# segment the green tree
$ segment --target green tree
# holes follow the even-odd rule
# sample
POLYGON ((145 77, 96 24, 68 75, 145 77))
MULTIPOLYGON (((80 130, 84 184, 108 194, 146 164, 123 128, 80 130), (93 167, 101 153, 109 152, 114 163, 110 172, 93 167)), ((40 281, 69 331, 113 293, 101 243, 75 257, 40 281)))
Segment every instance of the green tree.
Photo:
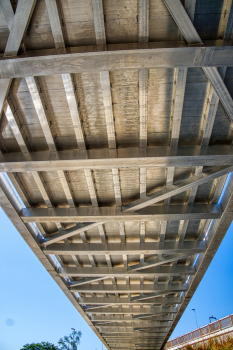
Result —
POLYGON ((79 331, 77 332, 74 328, 72 332, 69 336, 65 336, 65 337, 60 339, 58 343, 59 345, 59 349, 62 350, 77 350, 77 348, 80 343, 81 335, 82 335, 81 331, 79 331))
POLYGON ((48 342, 42 342, 40 343, 33 343, 24 345, 22 349, 20 350, 58 350, 58 349, 55 345, 48 342))

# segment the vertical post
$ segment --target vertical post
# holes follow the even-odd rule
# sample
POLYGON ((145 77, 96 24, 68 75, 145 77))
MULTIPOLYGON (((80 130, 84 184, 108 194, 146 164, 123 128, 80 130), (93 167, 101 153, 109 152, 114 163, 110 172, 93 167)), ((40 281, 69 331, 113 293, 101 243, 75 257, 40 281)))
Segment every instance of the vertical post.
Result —
POLYGON ((230 317, 231 326, 233 326, 233 316, 232 315, 228 317, 230 317))

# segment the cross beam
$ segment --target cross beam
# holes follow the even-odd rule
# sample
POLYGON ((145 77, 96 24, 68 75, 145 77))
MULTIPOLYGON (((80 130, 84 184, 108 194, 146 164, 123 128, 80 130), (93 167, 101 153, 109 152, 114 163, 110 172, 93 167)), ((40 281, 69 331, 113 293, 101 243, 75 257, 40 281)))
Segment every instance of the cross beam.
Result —
POLYGON ((231 146, 210 146, 206 148, 205 153, 200 155, 200 146, 178 147, 176 154, 171 155, 171 147, 161 146, 156 147, 144 148, 143 150, 138 147, 130 147, 122 149, 102 149, 80 150, 56 151, 52 152, 48 151, 28 153, 16 153, 0 154, 0 172, 21 172, 44 171, 52 171, 65 170, 67 171, 85 169, 106 169, 130 167, 182 167, 205 166, 229 166, 233 165, 233 151, 231 146))
POLYGON ((140 44, 114 45, 106 45, 106 51, 98 51, 98 46, 71 48, 65 48, 58 51, 56 49, 42 50, 34 53, 30 57, 30 52, 10 59, 0 59, 0 79, 25 77, 32 76, 40 76, 58 74, 77 73, 99 71, 104 71, 132 69, 153 68, 198 67, 232 66, 233 56, 233 48, 228 46, 222 47, 215 46, 191 47, 186 47, 181 43, 177 44, 182 47, 170 47, 174 44, 170 43, 164 48, 161 43, 148 43, 146 50, 144 42, 140 44))
POLYGON ((163 291, 180 292, 185 291, 187 290, 187 286, 186 284, 182 285, 178 284, 142 284, 144 285, 136 284, 132 284, 128 285, 124 284, 111 285, 107 284, 98 285, 91 284, 93 285, 85 285, 77 287, 72 288, 73 293, 74 292, 83 293, 117 293, 149 293, 157 291, 163 291))
MULTIPOLYGON (((135 319, 130 315, 117 315, 113 314, 115 315, 91 315, 90 317, 91 321, 95 323, 98 322, 102 322, 100 323, 106 322, 110 323, 115 322, 122 322, 133 321, 138 322, 142 322, 145 320, 139 320, 135 319)), ((152 321, 164 321, 162 322, 172 321, 174 320, 174 316, 172 315, 155 315, 152 319, 152 321)))
POLYGON ((160 206, 149 207, 135 212, 129 212, 122 213, 120 209, 115 207, 107 207, 93 208, 89 207, 69 208, 37 208, 21 209, 20 216, 23 222, 89 222, 111 222, 113 221, 118 222, 127 221, 136 222, 140 221, 167 220, 211 219, 220 219, 222 214, 218 206, 214 205, 199 205, 197 204, 188 209, 186 205, 171 205, 166 207, 160 206))
POLYGON ((63 244, 59 243, 55 243, 43 249, 44 253, 47 255, 53 254, 58 255, 102 255, 106 254, 115 255, 120 255, 124 254, 128 255, 133 254, 133 255, 146 254, 174 254, 182 252, 183 253, 188 253, 192 252, 193 254, 198 253, 204 252, 206 250, 206 246, 205 242, 185 242, 181 243, 177 242, 163 242, 159 243, 155 242, 135 243, 73 243, 72 244, 66 243, 63 244))
MULTIPOLYGON (((126 267, 64 267, 60 268, 58 272, 60 276, 81 277, 106 277, 104 276, 111 277, 139 277, 142 273, 141 271, 134 270, 130 270, 126 267)), ((143 276, 148 277, 155 275, 160 276, 170 276, 187 275, 191 275, 195 274, 195 267, 183 266, 159 266, 155 267, 149 267, 143 271, 143 274, 143 276)))
MULTIPOLYGON (((156 304, 178 304, 182 302, 183 298, 179 297, 156 297, 149 299, 145 301, 138 301, 140 302, 134 301, 128 297, 118 297, 114 296, 108 297, 102 298, 104 297, 96 297, 92 296, 94 297, 80 297, 79 299, 79 303, 83 305, 92 305, 97 306, 102 305, 101 306, 106 304, 109 305, 111 304, 118 305, 143 304, 153 305, 156 304)), ((88 308, 92 310, 92 307, 88 308)))

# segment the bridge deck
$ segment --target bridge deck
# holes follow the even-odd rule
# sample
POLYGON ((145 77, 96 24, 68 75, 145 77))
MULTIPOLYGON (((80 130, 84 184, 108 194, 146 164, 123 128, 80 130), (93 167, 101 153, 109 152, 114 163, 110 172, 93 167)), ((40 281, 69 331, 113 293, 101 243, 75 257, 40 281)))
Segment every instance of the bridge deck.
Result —
POLYGON ((232 45, 233 9, 231 0, 136 0, 68 0, 21 0, 0 2, 0 204, 19 232, 55 281, 108 349, 161 349, 167 341, 201 280, 232 221, 233 157, 231 146, 233 138, 233 49, 232 45))

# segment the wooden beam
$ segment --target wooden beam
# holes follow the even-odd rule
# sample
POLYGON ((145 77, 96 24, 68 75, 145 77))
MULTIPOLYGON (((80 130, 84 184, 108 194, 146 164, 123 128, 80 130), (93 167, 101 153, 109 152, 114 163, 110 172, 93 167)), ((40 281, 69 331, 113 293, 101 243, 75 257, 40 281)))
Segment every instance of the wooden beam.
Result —
POLYGON ((104 304, 111 305, 109 304, 119 305, 142 304, 152 304, 150 305, 159 304, 163 304, 161 305, 170 304, 177 304, 181 303, 183 299, 179 297, 156 297, 146 300, 148 301, 137 302, 132 301, 131 298, 127 297, 118 297, 112 296, 107 298, 99 297, 80 297, 79 299, 79 303, 83 305, 93 305, 93 307, 98 305, 106 305, 104 304))
POLYGON ((148 277, 155 275, 160 276, 168 276, 173 275, 171 276, 186 275, 191 275, 195 274, 195 268, 186 266, 165 266, 149 267, 143 272, 135 270, 131 270, 130 267, 126 268, 127 267, 112 267, 97 267, 93 268, 87 267, 66 267, 62 268, 58 271, 59 275, 63 276, 80 277, 95 277, 99 276, 102 277, 106 276, 111 277, 138 277, 142 275, 148 277))
POLYGON ((189 44, 203 44, 201 39, 193 25, 192 21, 188 15, 180 0, 163 0, 164 3, 168 9, 171 15, 181 31, 186 40, 189 44))
MULTIPOLYGON (((162 335, 157 336, 159 335, 158 334, 153 332, 143 332, 143 337, 153 338, 157 337, 156 338, 160 337, 162 340, 162 335)), ((134 338, 137 339, 138 335, 139 337, 141 336, 142 338, 142 333, 138 332, 137 333, 133 332, 128 332, 133 334, 128 334, 130 335, 134 334, 134 338)), ((118 335, 119 337, 127 335, 124 333, 118 333, 118 335)), ((105 332, 103 332, 103 338, 104 336, 105 333, 108 334, 105 332)))
MULTIPOLYGON (((9 20, 8 23, 9 27, 11 25, 10 29, 10 33, 7 42, 4 54, 4 57, 7 57, 16 56, 17 54, 24 35, 26 31, 30 21, 36 2, 36 0, 19 0, 17 5, 16 10, 14 17, 13 22, 10 24, 9 20)), ((12 13, 9 12, 10 18, 11 20, 12 18, 12 13)))
POLYGON ((93 222, 116 222, 129 221, 134 222, 141 221, 166 220, 211 219, 216 219, 221 218, 222 213, 217 205, 193 205, 190 209, 185 205, 174 205, 169 207, 159 206, 150 207, 134 212, 127 212, 123 213, 117 208, 111 207, 89 208, 91 207, 68 208, 36 208, 22 209, 20 215, 21 219, 25 222, 93 222))
MULTIPOLYGON (((95 322, 96 325, 96 322, 102 322, 100 323, 106 322, 110 323, 115 322, 126 322, 130 321, 137 322, 143 322, 144 320, 135 319, 131 316, 133 315, 124 315, 126 316, 120 315, 91 315, 90 318, 93 321, 91 322, 95 322)), ((169 321, 173 321, 174 319, 174 315, 156 315, 153 317, 153 321, 163 321, 161 322, 169 321)))
MULTIPOLYGON (((60 54, 53 50, 46 50, 35 53, 30 57, 28 52, 26 55, 15 58, 0 60, 0 79, 58 74, 76 73, 96 71, 109 71, 113 70, 162 68, 189 67, 212 67, 233 66, 233 47, 226 46, 222 47, 215 46, 209 47, 182 47, 176 48, 172 47, 162 48, 140 49, 140 45, 144 44, 127 44, 127 50, 123 50, 91 52, 95 47, 74 48, 64 49, 64 54, 60 54)), ((151 43, 147 46, 154 47, 151 43)))
POLYGON ((124 254, 128 255, 132 254, 135 255, 140 254, 143 252, 146 254, 165 254, 190 253, 198 253, 206 251, 206 246, 205 242, 185 242, 181 243, 177 242, 173 242, 157 243, 158 242, 134 243, 130 242, 131 243, 77 243, 67 244, 55 243, 43 249, 43 252, 47 255, 53 254, 58 255, 72 255, 70 254, 79 255, 99 255, 110 254, 111 256, 116 255, 120 255, 124 254))
POLYGON ((7 97, 11 84, 11 79, 1 79, 0 82, 0 117, 1 115, 4 107, 4 103, 7 97))
POLYGON ((147 147, 147 131, 148 111, 148 83, 149 71, 146 69, 140 69, 139 72, 139 104, 140 124, 140 147, 147 147))
POLYGON ((62 28, 60 22, 59 14, 58 11, 57 4, 56 0, 45 0, 48 13, 51 27, 52 32, 54 40, 55 46, 57 49, 64 48, 65 48, 65 44, 63 36, 62 28))
POLYGON ((56 151, 56 147, 53 138, 49 125, 44 108, 40 95, 35 78, 32 76, 26 78, 27 85, 34 105, 36 112, 42 128, 45 137, 50 151, 56 151))
POLYGON ((112 101, 110 85, 110 80, 109 71, 103 71, 101 72, 100 73, 100 81, 102 92, 103 99, 104 111, 105 115, 107 132, 109 148, 111 148, 115 149, 116 147, 115 130, 113 113, 112 106, 112 101))
POLYGON ((231 96, 223 81, 221 76, 218 71, 216 67, 210 67, 212 68, 207 67, 203 67, 203 70, 209 80, 213 86, 220 100, 228 115, 232 122, 233 120, 233 101, 231 96))
MULTIPOLYGON (((107 325, 109 326, 102 326, 98 327, 100 331, 101 332, 112 331, 111 333, 125 332, 127 333, 129 331, 136 331, 140 329, 138 327, 137 329, 133 326, 124 326, 120 327, 119 325, 118 327, 107 325)), ((159 333, 163 333, 168 331, 168 327, 164 327, 164 328, 155 328, 154 327, 153 332, 159 333)))
POLYGON ((231 146, 220 146, 211 146, 207 147, 204 153, 200 156, 200 147, 181 147, 177 149, 176 155, 170 156, 170 147, 165 147, 161 146, 148 148, 142 153, 140 148, 134 147, 114 150, 114 155, 110 149, 93 149, 85 151, 72 150, 64 151, 56 151, 52 152, 48 151, 34 152, 28 154, 16 153, 0 154, 0 172, 20 172, 43 171, 71 170, 96 169, 106 169, 130 167, 181 167, 204 166, 229 166, 233 165, 233 151, 231 146))
POLYGON ((10 0, 0 0, 0 9, 2 12, 8 26, 9 30, 9 32, 11 28, 14 20, 14 13, 10 0))
POLYGON ((149 0, 138 0, 138 42, 145 43, 147 43, 149 40, 149 0))
POLYGON ((78 105, 76 99, 73 82, 72 77, 70 74, 62 74, 62 78, 66 94, 67 101, 70 113, 71 118, 73 125, 76 138, 79 149, 82 150, 86 149, 85 145, 85 141, 81 123, 80 115, 79 114, 78 105))
MULTIPOLYGON (((123 314, 140 315, 143 313, 149 314, 153 314, 155 315, 159 313, 162 314, 176 313, 176 307, 150 306, 146 306, 144 305, 137 308, 136 306, 131 307, 116 307, 112 306, 108 307, 103 307, 100 309, 93 309, 89 312, 89 309, 84 309, 85 313, 95 315, 102 314, 106 314, 106 315, 110 314, 119 315, 123 314)), ((102 285, 104 286, 99 286, 104 289, 103 290, 108 287, 113 287, 110 285, 102 285)), ((122 285, 118 285, 119 289, 124 289, 122 285)), ((90 287, 90 290, 92 290, 93 285, 91 286, 84 286, 86 287, 90 287)), ((130 285, 130 290, 135 288, 130 285)))
POLYGON ((8 104, 9 103, 5 103, 6 107, 5 111, 5 115, 13 133, 16 139, 21 151, 24 153, 28 153, 28 149, 26 144, 24 140, 20 130, 13 114, 12 110, 8 104))
POLYGON ((96 40, 96 44, 99 45, 105 45, 106 43, 106 38, 105 31, 104 20, 103 5, 102 0, 92 0, 92 9, 93 13, 94 25, 96 40))
MULTIPOLYGON (((146 284, 142 285, 138 284, 132 284, 128 285, 124 284, 111 285, 109 284, 97 285, 92 284, 94 285, 86 285, 72 288, 73 293, 74 292, 85 293, 116 293, 116 292, 121 293, 149 293, 157 291, 168 291, 168 289, 171 293, 174 292, 181 292, 187 290, 187 286, 186 285, 174 284, 169 285, 167 284, 157 284, 159 285, 151 284, 146 284)), ((159 313, 172 313, 170 312, 162 311, 159 313)), ((127 312, 123 312, 123 314, 131 313, 126 311, 127 312)), ((117 312, 112 312, 113 314, 117 314, 117 312)))

